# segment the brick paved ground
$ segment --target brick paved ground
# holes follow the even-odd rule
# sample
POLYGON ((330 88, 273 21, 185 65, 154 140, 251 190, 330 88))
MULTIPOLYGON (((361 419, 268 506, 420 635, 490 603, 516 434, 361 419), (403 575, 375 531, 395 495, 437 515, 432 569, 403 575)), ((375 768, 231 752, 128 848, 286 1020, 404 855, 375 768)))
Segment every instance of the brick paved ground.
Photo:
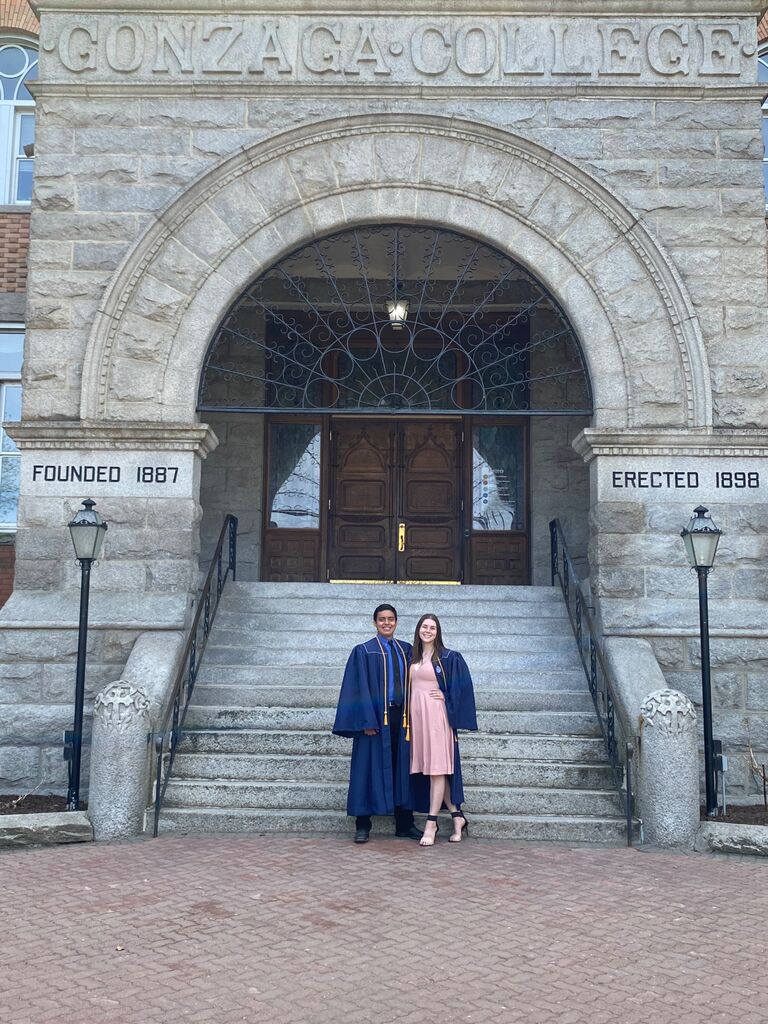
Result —
POLYGON ((341 838, 190 837, 103 846, 64 847, 0 854, 0 1021, 9 1024, 147 1024, 177 1020, 202 1024, 241 1022, 397 1022, 401 1024, 520 1022, 527 1024, 706 1024, 717 1021, 764 1024, 768 1021, 768 862, 628 850, 516 845, 476 840, 421 851, 413 842, 383 838, 360 848, 341 838))

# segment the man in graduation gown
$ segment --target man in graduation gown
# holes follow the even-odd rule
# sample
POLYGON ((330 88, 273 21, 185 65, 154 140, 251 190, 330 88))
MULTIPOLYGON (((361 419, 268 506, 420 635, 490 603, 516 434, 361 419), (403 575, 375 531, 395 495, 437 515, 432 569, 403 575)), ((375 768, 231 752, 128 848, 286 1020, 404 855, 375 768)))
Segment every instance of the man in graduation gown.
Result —
POLYGON ((379 605, 372 614, 377 635, 352 649, 345 669, 333 730, 334 734, 353 738, 347 813, 356 819, 355 843, 366 843, 369 838, 372 815, 394 815, 396 836, 419 840, 423 834, 414 824, 410 793, 410 745, 407 739, 404 706, 405 684, 411 652, 411 644, 396 640, 397 614, 392 605, 379 605))

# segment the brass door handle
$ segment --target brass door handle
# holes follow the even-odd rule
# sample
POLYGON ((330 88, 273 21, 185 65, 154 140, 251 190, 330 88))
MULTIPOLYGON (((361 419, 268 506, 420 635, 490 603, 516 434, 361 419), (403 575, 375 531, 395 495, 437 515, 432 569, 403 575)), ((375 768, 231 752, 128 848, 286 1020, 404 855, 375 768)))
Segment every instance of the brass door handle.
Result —
POLYGON ((406 547, 406 524, 401 522, 398 526, 398 552, 404 552, 406 547))

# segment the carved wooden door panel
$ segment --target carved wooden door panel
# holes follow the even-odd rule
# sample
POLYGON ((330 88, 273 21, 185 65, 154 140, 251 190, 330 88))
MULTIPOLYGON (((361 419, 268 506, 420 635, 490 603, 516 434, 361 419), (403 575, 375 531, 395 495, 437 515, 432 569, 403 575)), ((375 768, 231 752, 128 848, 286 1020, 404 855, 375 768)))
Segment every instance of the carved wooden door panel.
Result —
POLYGON ((454 581, 461 580, 461 429, 459 421, 394 423, 390 421, 334 419, 332 430, 328 566, 331 580, 454 581))
POLYGON ((461 581, 462 575, 461 423, 456 420, 405 422, 399 428, 397 486, 398 526, 397 579, 407 581, 461 581))
POLYGON ((394 474, 395 424, 371 420, 340 420, 334 420, 332 428, 328 566, 328 578, 340 580, 395 580, 394 474))

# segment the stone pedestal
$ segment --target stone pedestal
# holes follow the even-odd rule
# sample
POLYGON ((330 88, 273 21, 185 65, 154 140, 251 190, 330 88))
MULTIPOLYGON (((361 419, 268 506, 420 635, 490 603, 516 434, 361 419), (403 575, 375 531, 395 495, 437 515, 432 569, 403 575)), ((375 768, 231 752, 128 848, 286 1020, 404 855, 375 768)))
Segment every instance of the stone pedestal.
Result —
POLYGON ((120 680, 107 686, 96 698, 94 705, 89 801, 89 812, 96 841, 133 837, 144 831, 145 811, 154 796, 150 791, 152 749, 150 743, 154 728, 164 712, 176 677, 185 635, 180 631, 162 632, 143 632, 134 644, 120 680))
POLYGON ((699 821, 699 789, 698 744, 695 709, 689 699, 677 691, 666 689, 654 691, 647 697, 641 708, 642 728, 640 755, 640 794, 645 841, 657 846, 691 848, 695 842, 699 821))
POLYGON ((89 802, 89 813, 96 841, 136 836, 143 831, 145 810, 148 802, 149 768, 150 701, 143 688, 121 681, 110 685, 97 696, 94 706, 89 802))

